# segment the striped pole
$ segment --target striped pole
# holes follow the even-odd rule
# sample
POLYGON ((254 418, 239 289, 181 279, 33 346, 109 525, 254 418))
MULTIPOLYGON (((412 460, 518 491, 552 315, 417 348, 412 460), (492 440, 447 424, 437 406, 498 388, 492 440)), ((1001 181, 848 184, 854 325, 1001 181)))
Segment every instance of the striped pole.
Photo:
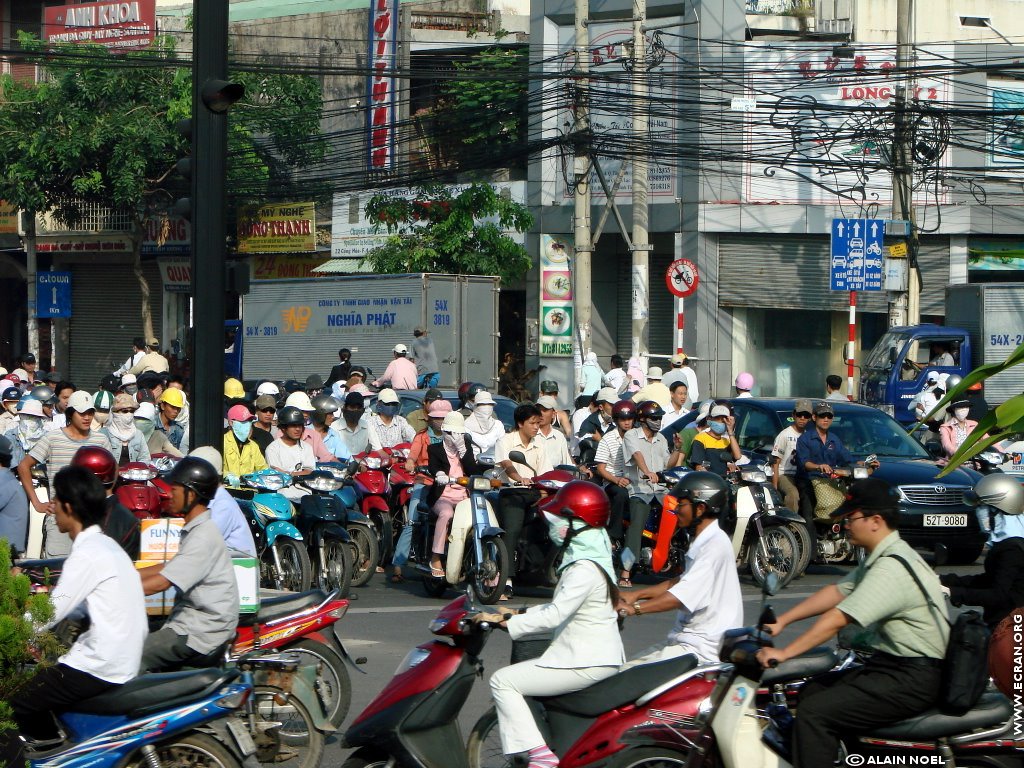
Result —
POLYGON ((676 334, 676 352, 680 354, 684 353, 684 344, 683 337, 685 321, 684 318, 684 299, 678 296, 676 299, 677 325, 676 334))
POLYGON ((856 336, 856 291, 850 291, 849 298, 849 347, 847 352, 848 356, 848 400, 855 400, 854 391, 854 355, 856 336))

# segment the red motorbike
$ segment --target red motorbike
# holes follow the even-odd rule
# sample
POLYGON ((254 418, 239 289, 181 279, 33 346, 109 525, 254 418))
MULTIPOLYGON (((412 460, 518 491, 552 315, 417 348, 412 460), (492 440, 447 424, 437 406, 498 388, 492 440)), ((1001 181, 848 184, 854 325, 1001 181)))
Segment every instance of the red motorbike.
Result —
MULTIPOLYGON (((457 720, 476 680, 483 679, 481 654, 490 634, 490 625, 471 620, 477 610, 468 596, 458 598, 446 606, 430 624, 430 631, 441 638, 421 645, 408 654, 391 681, 347 729, 342 747, 357 748, 342 768, 391 765, 458 768, 480 767, 491 764, 501 753, 493 707, 477 724, 464 749, 457 720)), ((559 755, 562 768, 602 765, 620 751, 655 746, 664 738, 679 742, 678 729, 691 724, 701 702, 709 696, 721 665, 696 667, 694 657, 688 656, 631 668, 579 692, 532 702, 544 710, 549 745, 559 755)))
POLYGON ((391 487, 388 478, 388 472, 395 460, 389 448, 376 451, 357 454, 352 459, 359 461, 359 469, 352 477, 359 509, 364 516, 373 523, 378 539, 378 555, 377 566, 383 567, 390 562, 393 550, 393 541, 394 529, 392 524, 390 503, 391 487))
POLYGON ((119 482, 114 492, 120 503, 141 520, 164 517, 169 514, 170 498, 170 486, 160 477, 161 469, 156 464, 145 462, 131 462, 118 469, 119 482))

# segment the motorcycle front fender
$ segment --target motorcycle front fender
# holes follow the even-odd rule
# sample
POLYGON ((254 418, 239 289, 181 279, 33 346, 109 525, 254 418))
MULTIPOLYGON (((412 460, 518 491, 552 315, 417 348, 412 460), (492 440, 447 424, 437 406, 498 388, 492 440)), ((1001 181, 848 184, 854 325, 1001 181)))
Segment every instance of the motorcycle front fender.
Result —
POLYGON ((308 711, 317 730, 326 733, 333 733, 336 729, 331 723, 315 691, 316 667, 312 665, 298 666, 293 672, 282 672, 275 669, 258 668, 254 670, 254 682, 258 685, 265 685, 281 689, 298 700, 308 711))
POLYGON ((804 517, 798 513, 794 512, 787 508, 783 507, 774 509, 774 515, 782 520, 783 524, 791 522, 806 525, 806 521, 804 517))
POLYGON ((347 530, 341 525, 334 522, 317 525, 313 531, 316 546, 319 546, 322 541, 329 539, 338 539, 346 543, 350 541, 350 537, 347 530))
POLYGON ((265 530, 267 539, 267 546, 273 546, 277 537, 281 536, 294 539, 301 542, 304 538, 296 526, 289 522, 283 521, 274 521, 267 525, 265 530))
POLYGON ((330 638, 325 638, 325 640, 333 640, 333 644, 348 666, 357 671, 363 674, 369 674, 358 665, 366 663, 366 657, 362 657, 355 659, 351 656, 345 647, 340 631, 340 622, 336 622, 332 627, 330 633, 330 638))
POLYGON ((378 496, 367 496, 362 501, 362 506, 363 514, 367 516, 373 511, 379 511, 388 514, 390 510, 386 501, 382 498, 378 496))

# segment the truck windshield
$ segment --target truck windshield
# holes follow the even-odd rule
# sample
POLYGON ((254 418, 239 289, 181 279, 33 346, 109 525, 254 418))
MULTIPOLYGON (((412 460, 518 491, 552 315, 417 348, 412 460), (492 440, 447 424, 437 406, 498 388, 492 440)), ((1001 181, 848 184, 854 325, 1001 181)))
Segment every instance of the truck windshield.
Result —
POLYGON ((895 349, 898 354, 908 339, 908 334, 900 332, 887 331, 876 344, 868 355, 864 363, 865 368, 888 370, 890 366, 890 349, 895 349))
MULTIPOLYGON (((930 456, 921 444, 909 436, 897 422, 884 413, 872 409, 860 408, 848 410, 840 406, 836 408, 835 416, 831 430, 840 438, 848 450, 860 461, 870 454, 875 454, 881 459, 887 458, 926 459, 930 456)), ((784 424, 790 414, 781 412, 779 414, 784 424)))

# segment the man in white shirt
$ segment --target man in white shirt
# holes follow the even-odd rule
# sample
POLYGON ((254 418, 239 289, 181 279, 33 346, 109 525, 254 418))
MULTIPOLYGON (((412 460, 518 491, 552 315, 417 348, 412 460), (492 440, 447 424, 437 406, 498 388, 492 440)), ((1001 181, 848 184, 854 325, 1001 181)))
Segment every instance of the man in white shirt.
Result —
POLYGON ((800 513, 800 494, 796 483, 797 469, 795 448, 797 441, 811 421, 813 410, 811 400, 800 399, 795 404, 792 416, 793 423, 781 432, 776 438, 771 452, 773 469, 773 484, 783 496, 785 506, 792 511, 800 513))
POLYGON ((662 382, 662 378, 663 374, 661 368, 653 366, 648 369, 647 378, 647 384, 634 394, 632 398, 637 405, 647 401, 654 401, 663 409, 667 408, 671 398, 669 389, 662 382))
POLYGON ((699 400, 699 390, 695 372, 689 364, 689 359, 685 353, 678 353, 671 358, 672 368, 664 376, 661 383, 670 388, 672 381, 682 381, 686 383, 688 391, 688 399, 685 406, 690 410, 699 400))
POLYGON ((625 369, 625 362, 620 354, 613 354, 610 359, 610 369, 605 375, 603 380, 605 386, 614 389, 617 395, 621 395, 625 390, 629 383, 629 379, 625 369))
POLYGON ((350 455, 354 456, 370 450, 370 433, 367 420, 365 416, 364 397, 360 392, 350 392, 345 396, 342 408, 342 418, 331 424, 330 428, 338 432, 348 448, 350 455))
POLYGON ((141 337, 134 337, 132 347, 132 353, 128 359, 118 368, 112 372, 114 376, 120 377, 126 374, 133 367, 140 362, 145 353, 145 340, 141 337))
MULTIPOLYGON (((66 618, 90 618, 89 626, 54 666, 41 666, 8 702, 22 734, 35 740, 52 739, 58 736, 53 719, 43 713, 65 711, 80 701, 101 694, 136 677, 148 631, 143 590, 134 566, 120 545, 103 533, 100 526, 106 515, 106 493, 99 479, 83 467, 68 466, 58 472, 53 480, 55 517, 58 529, 71 538, 72 546, 52 595, 55 612, 49 627, 66 618)), ((13 731, 0 736, 0 742, 12 737, 13 731)))
MULTIPOLYGON (((310 474, 316 468, 316 459, 312 447, 309 442, 302 439, 305 430, 304 415, 297 407, 287 406, 278 412, 278 426, 282 434, 269 445, 265 453, 267 464, 272 468, 288 474, 293 478, 310 474)), ((304 490, 291 486, 281 490, 282 495, 294 500, 306 494, 304 490)))
POLYGON ((406 345, 400 343, 393 347, 394 358, 388 365, 383 375, 373 382, 374 386, 387 386, 395 390, 416 390, 418 381, 416 364, 407 357, 408 349, 406 345))
POLYGON ((415 431, 405 418, 400 415, 401 407, 400 399, 394 389, 389 388, 381 390, 378 394, 375 409, 376 413, 370 417, 368 428, 370 449, 375 450, 393 447, 401 443, 410 443, 415 435, 415 431))
POLYGON ((476 450, 478 459, 493 459, 497 442, 506 434, 503 423, 494 416, 495 402, 492 395, 486 390, 481 390, 475 395, 472 406, 472 412, 465 420, 465 426, 468 433, 476 450))
POLYGON ((688 389, 684 381, 676 380, 669 385, 670 395, 670 401, 669 405, 665 410, 665 414, 662 420, 662 429, 664 430, 677 420, 688 413, 689 409, 686 405, 688 398, 688 389))
POLYGON ((728 489, 723 478, 708 472, 692 472, 679 481, 665 500, 677 516, 677 528, 690 537, 683 575, 656 585, 620 592, 620 612, 635 616, 672 610, 678 611, 676 621, 665 642, 646 649, 627 663, 625 668, 690 654, 695 655, 697 663, 717 663, 719 642, 725 631, 743 625, 743 603, 731 540, 718 524, 718 518, 728 503, 728 489))
POLYGON ((540 411, 541 417, 540 428, 536 439, 544 445, 548 460, 552 467, 573 464, 568 448, 566 437, 558 430, 553 428, 557 408, 557 404, 553 398, 545 396, 538 399, 537 406, 540 411))

